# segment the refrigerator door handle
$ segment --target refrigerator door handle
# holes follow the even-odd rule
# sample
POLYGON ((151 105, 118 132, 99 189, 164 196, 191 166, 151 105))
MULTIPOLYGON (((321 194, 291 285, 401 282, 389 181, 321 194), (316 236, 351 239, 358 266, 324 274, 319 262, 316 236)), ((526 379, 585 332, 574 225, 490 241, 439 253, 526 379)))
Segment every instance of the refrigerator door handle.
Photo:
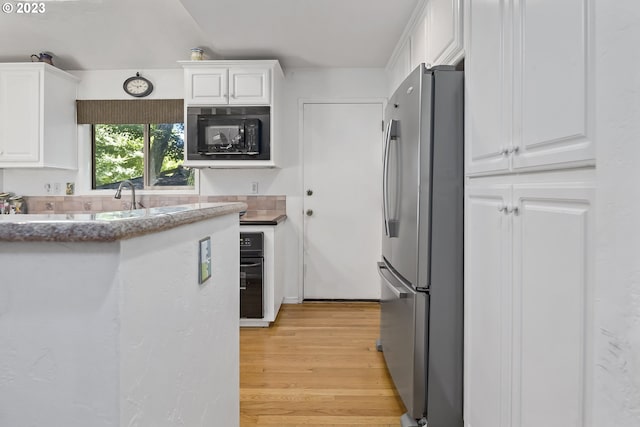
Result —
POLYGON ((393 285, 383 272, 383 270, 389 270, 383 263, 378 263, 378 271, 386 287, 394 294, 397 299, 407 298, 409 294, 405 291, 393 285))
POLYGON ((390 210, 389 205, 389 168, 391 146, 391 142, 397 141, 397 127, 398 121, 390 118, 385 135, 384 157, 383 168, 383 210, 385 226, 385 235, 389 237, 398 237, 397 230, 397 220, 391 220, 389 213, 390 210))
POLYGON ((388 174, 389 152, 390 139, 391 125, 391 119, 386 127, 385 134, 384 144, 383 167, 383 210, 384 224, 385 236, 389 236, 389 228, 388 223, 389 219, 388 214, 388 174))

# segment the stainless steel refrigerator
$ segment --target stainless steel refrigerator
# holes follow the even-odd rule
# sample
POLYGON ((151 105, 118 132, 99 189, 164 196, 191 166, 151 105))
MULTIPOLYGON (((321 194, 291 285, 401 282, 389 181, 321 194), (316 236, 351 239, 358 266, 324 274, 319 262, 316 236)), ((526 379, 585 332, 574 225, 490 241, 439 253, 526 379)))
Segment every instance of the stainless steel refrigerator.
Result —
POLYGON ((462 427, 463 336, 463 72, 445 66, 426 69, 424 64, 416 68, 399 87, 390 99, 385 112, 385 135, 383 175, 383 228, 382 261, 378 265, 381 282, 381 326, 379 348, 383 352, 386 364, 408 413, 401 417, 402 426, 462 427))

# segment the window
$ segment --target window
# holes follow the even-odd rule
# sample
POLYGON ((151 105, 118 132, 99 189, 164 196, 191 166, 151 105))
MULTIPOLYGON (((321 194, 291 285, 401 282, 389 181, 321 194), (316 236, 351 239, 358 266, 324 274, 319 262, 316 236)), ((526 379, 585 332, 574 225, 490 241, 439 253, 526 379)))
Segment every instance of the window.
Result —
POLYGON ((147 100, 77 100, 77 123, 91 125, 92 131, 92 189, 115 189, 123 180, 130 180, 138 189, 194 189, 195 170, 183 167, 184 127, 184 103, 182 99, 151 99, 147 100))
POLYGON ((194 170, 183 167, 184 123, 164 123, 160 124, 93 124, 93 189, 108 189, 117 188, 122 181, 129 180, 139 189, 178 188, 183 189, 194 188, 194 170))

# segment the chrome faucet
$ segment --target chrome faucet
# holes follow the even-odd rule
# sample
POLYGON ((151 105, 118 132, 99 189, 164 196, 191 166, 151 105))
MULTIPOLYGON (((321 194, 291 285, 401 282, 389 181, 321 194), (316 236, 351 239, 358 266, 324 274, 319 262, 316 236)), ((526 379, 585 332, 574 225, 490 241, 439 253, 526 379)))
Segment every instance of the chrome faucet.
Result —
POLYGON ((135 190, 134 184, 130 181, 129 180, 125 180, 120 183, 114 196, 115 199, 121 199, 121 194, 122 188, 126 183, 130 186, 132 194, 132 201, 130 210, 131 209, 136 209, 137 207, 136 203, 135 190))

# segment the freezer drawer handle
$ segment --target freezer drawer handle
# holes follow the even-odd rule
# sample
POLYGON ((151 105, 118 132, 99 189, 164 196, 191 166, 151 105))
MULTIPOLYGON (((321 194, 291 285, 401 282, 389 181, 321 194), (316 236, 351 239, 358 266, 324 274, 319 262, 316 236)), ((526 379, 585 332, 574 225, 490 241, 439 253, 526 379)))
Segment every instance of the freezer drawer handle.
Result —
POLYGON ((380 263, 378 263, 379 271, 380 276, 383 278, 385 284, 394 294, 396 298, 400 299, 407 298, 408 294, 408 293, 396 287, 391 283, 389 281, 384 275, 382 271, 383 270, 388 270, 387 267, 380 263))

